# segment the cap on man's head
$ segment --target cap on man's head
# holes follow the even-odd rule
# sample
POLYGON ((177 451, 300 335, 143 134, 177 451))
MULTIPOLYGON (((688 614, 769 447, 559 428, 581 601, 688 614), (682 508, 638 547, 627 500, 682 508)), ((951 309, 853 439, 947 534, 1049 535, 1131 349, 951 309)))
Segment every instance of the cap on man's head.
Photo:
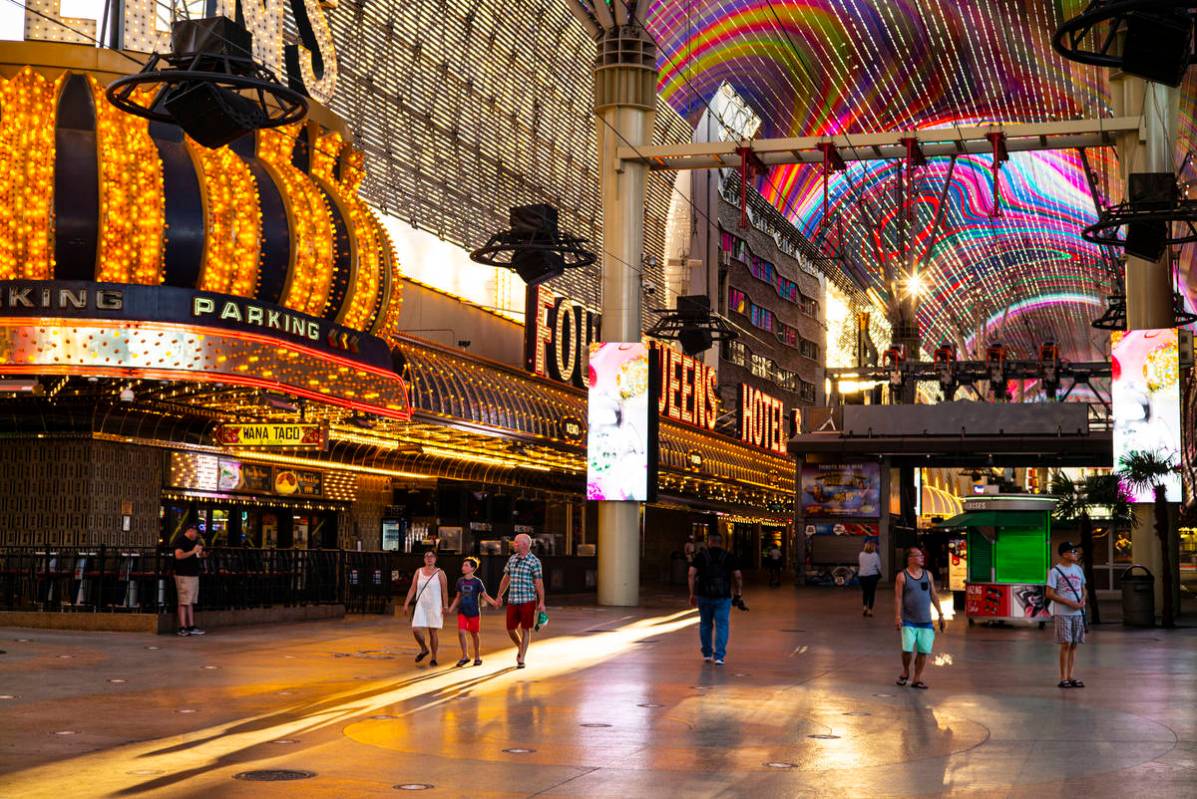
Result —
POLYGON ((1062 555, 1069 551, 1081 549, 1080 547, 1068 541, 1064 541, 1058 547, 1058 554, 1062 555))

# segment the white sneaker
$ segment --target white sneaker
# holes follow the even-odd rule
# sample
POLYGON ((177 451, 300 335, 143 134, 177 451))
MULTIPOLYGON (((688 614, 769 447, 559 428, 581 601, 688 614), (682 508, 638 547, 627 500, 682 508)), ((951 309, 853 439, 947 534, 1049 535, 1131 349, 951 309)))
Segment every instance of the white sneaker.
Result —
POLYGON ((713 657, 709 656, 704 656, 703 660, 708 663, 712 662, 714 660, 713 657))
POLYGON ((714 660, 715 665, 724 665, 724 660, 719 658, 718 658, 714 660))

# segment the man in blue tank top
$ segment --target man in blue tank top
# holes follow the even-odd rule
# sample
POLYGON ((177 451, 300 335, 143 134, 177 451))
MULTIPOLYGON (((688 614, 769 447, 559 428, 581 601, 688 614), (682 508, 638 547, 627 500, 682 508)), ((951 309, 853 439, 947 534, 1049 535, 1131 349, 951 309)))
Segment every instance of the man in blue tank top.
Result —
POLYGON ((906 568, 898 574, 895 584, 895 623, 902 636, 902 658, 903 670, 897 681, 898 685, 905 686, 910 679, 910 664, 913 656, 915 665, 912 687, 922 689, 929 687, 921 680, 927 657, 931 653, 935 635, 931 606, 935 606, 940 632, 944 630, 945 622, 935 585, 930 573, 925 570, 925 555, 919 547, 912 547, 907 551, 906 568))

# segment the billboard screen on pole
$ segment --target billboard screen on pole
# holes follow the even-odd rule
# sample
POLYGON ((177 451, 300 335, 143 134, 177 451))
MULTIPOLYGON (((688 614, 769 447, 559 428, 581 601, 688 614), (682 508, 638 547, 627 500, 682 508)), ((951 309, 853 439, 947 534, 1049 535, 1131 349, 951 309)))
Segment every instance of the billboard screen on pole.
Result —
MULTIPOLYGON (((1112 333, 1113 412, 1114 416, 1113 445, 1114 467, 1119 469, 1123 457, 1133 451, 1151 452, 1164 457, 1178 458, 1181 445, 1181 401, 1178 335, 1177 329, 1149 329, 1112 333)), ((1168 502, 1180 502, 1182 498, 1181 480, 1178 472, 1166 478, 1166 494, 1168 502)), ((1152 490, 1130 490, 1133 502, 1152 502, 1152 490)))
POLYGON ((808 464, 803 465, 801 476, 802 502, 804 514, 809 517, 878 517, 880 513, 880 465, 875 463, 839 464, 808 464))
POLYGON ((649 352, 647 344, 637 343, 597 343, 591 345, 589 364, 587 498, 593 500, 648 501, 655 486, 655 462, 656 408, 652 406, 649 352))

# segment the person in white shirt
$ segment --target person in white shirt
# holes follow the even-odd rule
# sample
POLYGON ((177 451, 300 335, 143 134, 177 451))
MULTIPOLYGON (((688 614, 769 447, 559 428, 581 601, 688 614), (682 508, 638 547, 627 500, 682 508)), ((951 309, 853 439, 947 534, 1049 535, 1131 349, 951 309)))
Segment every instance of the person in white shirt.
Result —
POLYGON ((874 542, 866 539, 863 550, 858 554, 858 579, 863 593, 863 610, 862 615, 868 617, 873 615, 873 610, 877 585, 881 577, 881 561, 874 542))
POLYGON ((1058 548, 1060 562, 1049 570, 1047 577, 1046 598, 1051 600, 1050 610, 1053 620, 1056 641, 1060 646, 1059 658, 1060 688, 1084 688, 1084 682, 1073 678, 1073 668, 1077 646, 1085 641, 1085 610, 1087 603, 1087 588, 1083 569, 1079 564, 1079 549, 1070 542, 1062 542, 1058 548))

